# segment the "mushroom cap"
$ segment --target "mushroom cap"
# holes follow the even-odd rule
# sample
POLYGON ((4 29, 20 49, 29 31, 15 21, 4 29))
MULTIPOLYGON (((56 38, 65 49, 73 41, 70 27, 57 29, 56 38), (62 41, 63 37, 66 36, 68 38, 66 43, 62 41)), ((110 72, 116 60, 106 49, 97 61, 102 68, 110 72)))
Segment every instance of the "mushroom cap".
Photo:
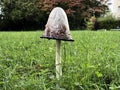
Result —
POLYGON ((64 10, 60 7, 57 7, 53 9, 50 14, 46 25, 45 28, 45 30, 42 37, 41 38, 55 39, 59 40, 72 41, 73 41, 73 40, 70 34, 70 30, 67 16, 64 10))

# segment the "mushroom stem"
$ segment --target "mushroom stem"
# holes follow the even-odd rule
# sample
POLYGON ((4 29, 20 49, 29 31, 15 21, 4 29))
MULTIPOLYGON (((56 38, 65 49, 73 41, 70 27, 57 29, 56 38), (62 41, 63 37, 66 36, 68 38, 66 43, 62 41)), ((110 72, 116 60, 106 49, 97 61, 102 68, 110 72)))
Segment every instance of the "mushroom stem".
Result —
POLYGON ((62 68, 61 63, 60 50, 61 40, 56 40, 56 77, 59 81, 60 77, 61 75, 62 77, 62 68))

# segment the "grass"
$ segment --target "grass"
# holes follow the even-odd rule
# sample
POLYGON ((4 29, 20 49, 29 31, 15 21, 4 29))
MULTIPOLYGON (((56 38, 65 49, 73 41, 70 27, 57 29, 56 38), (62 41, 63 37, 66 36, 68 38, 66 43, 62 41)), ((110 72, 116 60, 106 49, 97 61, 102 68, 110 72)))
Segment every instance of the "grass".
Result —
POLYGON ((62 63, 63 71, 63 75, 59 81, 55 79, 55 41, 53 40, 40 39, 39 37, 43 34, 39 31, 35 32, 37 31, 33 32, 0 32, 0 90, 116 90, 120 89, 120 32, 118 31, 111 31, 113 32, 107 31, 108 32, 100 31, 93 32, 91 31, 71 31, 72 36, 75 41, 76 42, 62 42, 61 51, 62 63), (59 87, 56 87, 56 84, 59 84, 59 87))

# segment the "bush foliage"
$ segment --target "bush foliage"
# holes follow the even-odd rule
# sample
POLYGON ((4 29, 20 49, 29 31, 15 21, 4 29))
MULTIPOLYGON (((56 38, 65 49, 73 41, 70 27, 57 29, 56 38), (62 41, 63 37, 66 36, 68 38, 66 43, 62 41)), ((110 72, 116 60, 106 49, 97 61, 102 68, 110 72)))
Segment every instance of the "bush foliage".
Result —
POLYGON ((94 16, 92 17, 91 17, 89 21, 87 23, 87 29, 90 30, 97 30, 98 29, 98 25, 97 20, 95 16, 94 16))
POLYGON ((115 19, 114 17, 110 15, 111 16, 109 16, 98 18, 98 24, 99 24, 98 28, 101 29, 105 29, 110 30, 111 29, 115 29, 119 27, 120 27, 120 20, 115 19))

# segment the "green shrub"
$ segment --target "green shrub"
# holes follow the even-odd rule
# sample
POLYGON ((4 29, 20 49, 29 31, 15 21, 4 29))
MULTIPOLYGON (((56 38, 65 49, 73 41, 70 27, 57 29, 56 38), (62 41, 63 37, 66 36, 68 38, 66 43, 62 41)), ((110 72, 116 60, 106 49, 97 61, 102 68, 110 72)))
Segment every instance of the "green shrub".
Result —
POLYGON ((97 22, 96 17, 92 16, 94 17, 91 17, 87 23, 87 29, 90 30, 97 30, 97 29, 96 25, 97 27, 97 22))
POLYGON ((99 26, 97 27, 100 29, 107 29, 108 30, 117 28, 119 25, 119 23, 120 21, 114 18, 113 16, 109 15, 110 16, 102 17, 98 18, 98 22, 99 26))
POLYGON ((93 28, 93 22, 87 22, 87 28, 88 30, 92 30, 93 28))

